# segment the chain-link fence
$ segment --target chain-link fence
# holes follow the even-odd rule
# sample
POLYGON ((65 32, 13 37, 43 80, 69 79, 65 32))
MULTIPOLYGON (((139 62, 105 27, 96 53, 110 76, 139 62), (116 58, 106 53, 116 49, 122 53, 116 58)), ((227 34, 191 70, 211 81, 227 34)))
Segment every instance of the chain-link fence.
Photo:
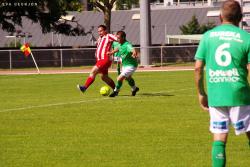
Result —
MULTIPOLYGON (((95 52, 96 48, 80 48, 74 49, 70 49, 32 49, 32 52, 37 63, 39 67, 58 67, 62 68, 66 67, 89 66, 95 65, 95 52)), ((194 55, 198 45, 186 45, 184 46, 158 46, 148 47, 150 55, 149 59, 150 65, 156 65, 161 66, 165 65, 169 63, 177 63, 194 62, 194 55)), ((10 70, 18 68, 30 68, 34 67, 34 63, 31 56, 25 57, 20 50, 11 50, 5 49, 7 50, 0 50, 0 69, 10 69, 10 70)), ((140 47, 136 47, 139 53, 140 55, 140 47)), ((140 56, 139 61, 140 63, 140 56)))

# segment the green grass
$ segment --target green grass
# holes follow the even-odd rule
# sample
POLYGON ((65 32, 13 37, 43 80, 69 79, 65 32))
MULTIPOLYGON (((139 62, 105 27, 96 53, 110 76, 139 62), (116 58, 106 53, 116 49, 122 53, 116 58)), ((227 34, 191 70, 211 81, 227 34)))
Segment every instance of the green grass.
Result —
POLYGON ((153 66, 158 67, 162 66, 165 67, 185 67, 189 66, 194 67, 194 62, 174 62, 172 63, 161 63, 163 64, 159 63, 154 63, 153 66))
MULTIPOLYGON (((193 67, 194 66, 194 62, 179 62, 179 63, 174 62, 172 63, 162 63, 164 64, 156 63, 151 66, 154 67, 160 67, 162 65, 164 67, 191 67, 189 66, 193 67)), ((75 66, 73 67, 61 67, 63 68, 59 67, 39 67, 40 72, 41 71, 46 70, 66 70, 70 69, 71 70, 75 69, 77 70, 90 69, 94 66, 75 66)), ((29 71, 36 71, 38 70, 34 67, 28 67, 26 68, 13 68, 12 71, 24 71, 22 70, 29 71)), ((10 69, 8 68, 0 68, 0 71, 10 71, 10 69)), ((116 63, 113 63, 111 67, 112 69, 116 69, 116 63)))
MULTIPOLYGON (((0 163, 1 167, 78 167, 197 167, 210 167, 210 154, 212 137, 208 130, 209 114, 200 110, 198 106, 192 71, 184 72, 146 72, 136 73, 134 77, 140 90, 137 96, 131 98, 129 86, 125 82, 119 96, 115 98, 103 97, 99 94, 99 88, 105 84, 98 77, 94 83, 84 95, 76 90, 76 84, 83 82, 87 75, 74 74, 60 75, 35 75, 13 76, 0 76, 0 163)), ((227 165, 233 167, 248 167, 250 163, 250 152, 245 135, 235 137, 232 128, 227 147, 227 165)), ((112 78, 116 78, 116 74, 111 74, 112 78)))

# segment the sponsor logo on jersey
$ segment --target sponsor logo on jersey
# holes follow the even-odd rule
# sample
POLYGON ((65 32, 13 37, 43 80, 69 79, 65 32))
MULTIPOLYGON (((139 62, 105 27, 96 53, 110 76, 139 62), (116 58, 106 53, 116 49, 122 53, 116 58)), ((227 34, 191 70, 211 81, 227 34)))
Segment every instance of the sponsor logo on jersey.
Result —
POLYGON ((220 31, 218 32, 211 32, 209 37, 211 38, 218 37, 219 37, 220 40, 229 40, 227 41, 233 40, 239 42, 243 42, 241 39, 240 33, 229 31, 220 31))
POLYGON ((212 32, 210 33, 210 37, 229 37, 240 38, 240 33, 233 32, 229 31, 220 31, 218 32, 212 32))
POLYGON ((239 79, 239 74, 237 69, 235 68, 228 70, 215 70, 209 69, 209 82, 212 83, 231 82, 235 82, 239 81, 240 77, 239 79))

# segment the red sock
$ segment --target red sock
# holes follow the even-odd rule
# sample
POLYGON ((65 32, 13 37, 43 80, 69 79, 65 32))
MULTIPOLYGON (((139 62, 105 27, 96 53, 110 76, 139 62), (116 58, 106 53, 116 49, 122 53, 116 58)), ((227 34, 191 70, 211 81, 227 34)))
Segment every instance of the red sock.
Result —
POLYGON ((87 88, 94 82, 95 78, 90 76, 89 76, 86 81, 84 87, 87 88))

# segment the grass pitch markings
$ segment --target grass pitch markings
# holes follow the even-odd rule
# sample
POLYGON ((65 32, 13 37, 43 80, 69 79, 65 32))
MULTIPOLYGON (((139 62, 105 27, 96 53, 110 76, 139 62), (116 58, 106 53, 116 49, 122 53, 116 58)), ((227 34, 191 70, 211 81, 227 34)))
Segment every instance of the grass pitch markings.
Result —
MULTIPOLYGON (((59 106, 75 104, 85 103, 89 102, 93 102, 101 100, 111 100, 115 98, 106 97, 104 98, 97 98, 89 100, 84 100, 71 102, 63 103, 44 104, 43 105, 31 106, 25 107, 15 108, 0 110, 0 113, 7 112, 19 111, 24 110, 32 109, 37 108, 43 108, 59 106)), ((165 93, 180 92, 182 91, 191 90, 195 88, 184 88, 186 89, 182 89, 166 91, 152 92, 154 94, 165 93)), ((121 98, 129 99, 128 98, 138 99, 142 97, 140 96, 133 97, 127 96, 119 96, 119 100, 121 98)), ((115 99, 117 99, 116 97, 115 99)))
MULTIPOLYGON (((0 75, 31 75, 40 75, 57 74, 88 74, 90 73, 90 69, 89 71, 58 71, 54 70, 56 71, 41 71, 41 73, 33 72, 25 72, 19 71, 14 72, 4 71, 0 71, 0 75)), ((187 71, 192 71, 195 69, 191 68, 181 68, 171 69, 167 69, 161 68, 163 69, 137 69, 136 73, 137 72, 170 72, 187 71)), ((117 73, 117 71, 115 70, 110 70, 109 73, 117 73)))

